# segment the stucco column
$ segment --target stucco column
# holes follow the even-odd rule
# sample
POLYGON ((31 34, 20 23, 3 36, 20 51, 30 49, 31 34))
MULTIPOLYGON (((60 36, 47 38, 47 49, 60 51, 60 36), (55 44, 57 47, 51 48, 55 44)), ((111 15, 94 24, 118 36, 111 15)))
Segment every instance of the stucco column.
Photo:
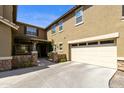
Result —
POLYGON ((36 44, 38 43, 34 42, 33 45, 33 51, 36 51, 36 44))

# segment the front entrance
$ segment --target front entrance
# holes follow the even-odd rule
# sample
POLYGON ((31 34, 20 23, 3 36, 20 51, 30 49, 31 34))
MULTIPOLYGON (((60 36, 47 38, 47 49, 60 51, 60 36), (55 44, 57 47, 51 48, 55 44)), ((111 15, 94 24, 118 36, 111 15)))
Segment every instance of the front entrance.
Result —
POLYGON ((43 43, 38 43, 37 45, 38 57, 40 58, 47 57, 47 45, 43 43))

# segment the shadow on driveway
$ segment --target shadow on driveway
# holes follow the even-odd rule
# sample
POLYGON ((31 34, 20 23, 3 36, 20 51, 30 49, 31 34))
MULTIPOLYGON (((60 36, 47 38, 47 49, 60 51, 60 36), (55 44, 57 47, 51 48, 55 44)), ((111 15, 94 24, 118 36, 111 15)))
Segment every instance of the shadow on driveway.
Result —
POLYGON ((51 62, 45 59, 39 59, 38 62, 38 66, 25 68, 16 69, 8 71, 0 72, 0 78, 5 78, 6 77, 19 75, 28 73, 33 72, 44 69, 49 68, 50 64, 51 65, 57 64, 52 62, 51 62))

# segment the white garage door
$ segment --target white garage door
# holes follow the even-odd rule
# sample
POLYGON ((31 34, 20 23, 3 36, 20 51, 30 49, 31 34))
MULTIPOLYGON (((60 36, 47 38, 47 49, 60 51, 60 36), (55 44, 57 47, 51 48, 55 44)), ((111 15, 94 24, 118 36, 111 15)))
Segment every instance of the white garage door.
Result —
POLYGON ((89 43, 73 44, 71 48, 71 60, 76 62, 80 62, 90 64, 98 65, 111 68, 116 68, 117 66, 117 48, 115 44, 115 41, 113 40, 107 40, 109 41, 93 42, 89 43))

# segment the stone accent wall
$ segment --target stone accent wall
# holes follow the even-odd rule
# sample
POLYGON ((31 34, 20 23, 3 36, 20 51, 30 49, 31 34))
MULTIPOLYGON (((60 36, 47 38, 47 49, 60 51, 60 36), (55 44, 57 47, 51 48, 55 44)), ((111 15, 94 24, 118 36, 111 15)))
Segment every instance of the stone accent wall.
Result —
POLYGON ((32 52, 32 54, 30 55, 23 55, 13 56, 12 63, 12 67, 13 69, 20 68, 29 67, 33 66, 37 66, 37 62, 38 58, 37 52, 32 52))
POLYGON ((8 60, 0 60, 0 71, 9 70, 12 68, 11 63, 11 59, 6 59, 8 60))
POLYGON ((117 64, 118 66, 118 68, 116 69, 123 71, 124 71, 124 61, 122 60, 118 60, 117 64))
POLYGON ((19 55, 17 56, 13 56, 12 63, 12 69, 19 68, 28 67, 32 65, 32 60, 30 59, 32 59, 31 55, 19 55))

